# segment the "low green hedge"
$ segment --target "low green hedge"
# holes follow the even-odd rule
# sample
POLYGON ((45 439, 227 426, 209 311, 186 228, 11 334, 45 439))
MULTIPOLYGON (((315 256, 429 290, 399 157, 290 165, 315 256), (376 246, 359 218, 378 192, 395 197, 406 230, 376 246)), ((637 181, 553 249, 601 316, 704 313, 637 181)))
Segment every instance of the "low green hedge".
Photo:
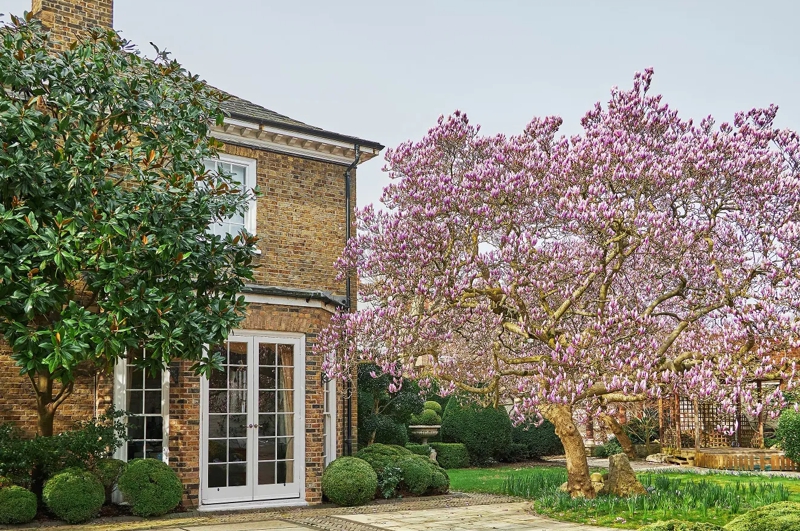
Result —
POLYGON ((796 531, 800 530, 800 503, 796 502, 779 502, 754 509, 736 518, 728 523, 724 528, 727 531, 796 531))
POLYGON ((133 514, 146 517, 151 516, 158 516, 168 513, 180 504, 183 493, 183 486, 175 471, 162 461, 155 459, 134 459, 128 463, 118 480, 118 486, 125 498, 131 505, 133 514))
POLYGON ((35 494, 21 487, 12 485, 0 488, 0 524, 22 524, 27 523, 33 520, 37 513, 37 499, 35 494))
POLYGON ((425 494, 432 485, 433 477, 433 468, 431 461, 421 456, 414 455, 398 460, 397 465, 402 474, 402 483, 407 491, 417 496, 425 494))
POLYGON ((639 531, 724 531, 724 528, 715 524, 710 523, 690 522, 675 520, 671 520, 669 521, 657 522, 641 528, 639 531))
POLYGON ((512 443, 512 425, 505 408, 485 408, 472 404, 461 405, 458 400, 454 398, 449 401, 445 409, 441 427, 441 433, 443 442, 461 443, 465 445, 469 454, 470 464, 474 466, 479 466, 498 459, 503 449, 512 443))
POLYGON ((469 455, 465 446, 460 443, 430 443, 430 445, 437 453, 436 459, 440 466, 445 469, 464 468, 468 467, 470 463, 469 455))
POLYGON ((325 470, 322 479, 322 490, 324 495, 335 504, 342 506, 352 506, 363 505, 374 498, 378 485, 378 476, 368 462, 355 457, 340 457, 332 462, 325 470))
POLYGON ((102 483, 89 471, 73 468, 69 468, 53 476, 45 483, 42 496, 44 502, 48 509, 58 518, 72 524, 85 522, 95 517, 99 512, 105 501, 105 493, 102 483))
POLYGON ((355 456, 369 463, 377 475, 379 487, 383 496, 388 498, 396 494, 398 489, 413 495, 419 495, 445 493, 449 488, 449 477, 441 466, 437 465, 426 456, 418 455, 403 447, 376 443, 360 450, 355 456))
POLYGON ((431 446, 425 444, 421 444, 407 443, 404 447, 416 455, 426 456, 424 457, 429 457, 430 455, 431 446))
POLYGON ((552 423, 548 421, 544 421, 538 426, 532 423, 525 423, 515 427, 512 430, 512 443, 525 446, 525 459, 533 459, 545 456, 560 455, 564 454, 564 448, 559 438, 555 433, 555 429, 552 423))

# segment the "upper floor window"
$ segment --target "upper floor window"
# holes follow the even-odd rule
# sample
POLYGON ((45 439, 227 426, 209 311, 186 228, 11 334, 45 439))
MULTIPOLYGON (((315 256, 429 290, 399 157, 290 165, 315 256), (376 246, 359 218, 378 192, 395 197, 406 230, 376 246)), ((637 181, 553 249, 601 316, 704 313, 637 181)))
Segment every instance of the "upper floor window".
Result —
MULTIPOLYGON (((239 186, 240 190, 244 193, 255 188, 256 184, 256 160, 220 153, 218 158, 205 161, 206 168, 210 171, 228 174, 239 186)), ((236 214, 222 221, 212 223, 209 230, 213 234, 223 236, 229 234, 234 237, 244 230, 250 234, 256 234, 256 201, 252 199, 245 213, 241 214, 236 214)))

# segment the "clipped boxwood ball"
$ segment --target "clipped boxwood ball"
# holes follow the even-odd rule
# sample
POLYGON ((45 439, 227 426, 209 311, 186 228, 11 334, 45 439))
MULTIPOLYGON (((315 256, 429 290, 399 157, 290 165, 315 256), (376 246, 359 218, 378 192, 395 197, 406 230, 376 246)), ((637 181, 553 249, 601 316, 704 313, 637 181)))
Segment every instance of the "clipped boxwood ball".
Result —
POLYGON ((335 504, 342 506, 353 506, 362 505, 372 500, 376 493, 377 487, 377 475, 369 463, 356 457, 340 457, 332 462, 325 470, 322 479, 322 490, 324 495, 335 504))
POLYGON ((27 523, 33 520, 37 512, 37 500, 36 495, 24 488, 17 486, 9 486, 0 489, 0 524, 20 524, 27 523))
POLYGON ((183 486, 175 471, 162 461, 148 458, 131 460, 118 479, 118 487, 131 506, 133 515, 146 517, 163 515, 177 507, 181 501, 183 493, 183 486))
POLYGON ((795 531, 800 530, 800 503, 796 502, 779 502, 754 509, 738 517, 726 524, 725 531, 795 531))
POLYGON ((42 496, 44 502, 47 507, 56 517, 69 523, 80 523, 88 521, 97 515, 105 501, 105 493, 102 483, 90 471, 74 468, 70 468, 59 473, 50 478, 45 484, 42 496))
POLYGON ((410 493, 417 495, 425 494, 429 487, 431 487, 433 480, 433 472, 431 464, 429 460, 420 456, 410 456, 397 461, 397 467, 401 469, 403 482, 410 493))

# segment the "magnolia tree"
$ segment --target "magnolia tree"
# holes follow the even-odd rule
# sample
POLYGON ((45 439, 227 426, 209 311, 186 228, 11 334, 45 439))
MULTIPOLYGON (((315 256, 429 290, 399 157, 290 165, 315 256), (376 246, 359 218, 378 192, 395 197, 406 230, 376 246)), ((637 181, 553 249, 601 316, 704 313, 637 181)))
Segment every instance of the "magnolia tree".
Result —
MULTIPOLYGON (((800 262, 798 134, 774 128, 775 107, 735 115, 733 123, 685 120, 649 91, 653 71, 635 75, 632 91, 613 89, 607 106, 596 105, 582 119, 583 133, 572 137, 557 136, 559 117, 535 118, 519 136, 482 136, 461 112, 442 119, 421 141, 402 144, 387 154, 388 170, 395 182, 383 191, 384 211, 368 207, 360 212, 360 234, 351 241, 338 265, 344 273, 355 268, 361 279, 362 310, 337 316, 317 343, 331 361, 325 366, 330 375, 344 375, 360 360, 373 361, 392 374, 426 379, 512 407, 513 417, 544 417, 554 424, 567 454, 568 488, 572 495, 594 496, 576 416, 606 410, 608 404, 652 398, 675 392, 704 400, 714 399, 730 411, 740 402, 756 406, 746 384, 756 378, 781 378, 792 387, 795 366, 783 353, 796 344, 800 262)), ((762 401, 769 407, 781 404, 779 391, 762 401)))
POLYGON ((112 31, 98 31, 63 53, 50 53, 47 36, 39 23, 28 16, 0 29, 0 330, 21 373, 28 376, 36 397, 39 435, 52 435, 54 414, 72 392, 77 373, 108 370, 133 350, 144 354, 131 362, 155 372, 177 358, 192 361, 197 372, 207 374, 222 361, 205 353, 203 346, 221 341, 243 319, 247 304, 237 293, 252 275, 252 252, 256 238, 243 234, 233 238, 208 235, 208 224, 244 210, 251 196, 239 191, 230 176, 207 171, 203 160, 216 156, 216 142, 209 136, 211 123, 222 120, 221 95, 162 53, 149 61, 112 31))

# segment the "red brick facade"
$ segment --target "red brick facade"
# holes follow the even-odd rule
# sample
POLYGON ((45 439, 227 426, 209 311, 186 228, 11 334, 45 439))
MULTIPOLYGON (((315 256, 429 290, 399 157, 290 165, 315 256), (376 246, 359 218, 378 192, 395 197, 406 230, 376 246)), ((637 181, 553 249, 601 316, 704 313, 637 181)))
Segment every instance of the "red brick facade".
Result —
MULTIPOLYGON (((336 280, 334 262, 342 251, 345 239, 345 164, 341 162, 323 162, 312 158, 227 143, 224 148, 225 153, 256 160, 256 181, 263 194, 257 201, 256 216, 260 251, 255 276, 257 285, 296 290, 326 291, 343 299, 346 282, 336 280)), ((242 329, 270 332, 289 332, 303 335, 305 339, 305 500, 310 503, 321 502, 321 477, 323 466, 323 390, 320 358, 312 352, 318 332, 326 325, 335 306, 331 304, 310 304, 301 297, 294 301, 284 297, 276 304, 252 303, 242 329)), ((178 471, 186 488, 184 505, 197 508, 200 498, 201 454, 201 380, 191 372, 188 363, 179 363, 178 385, 171 385, 169 392, 169 464, 178 471)), ((70 39, 84 28, 98 25, 111 26, 113 0, 34 0, 33 9, 59 39, 70 39)), ((8 355, 8 345, 0 340, 0 422, 12 422, 31 436, 36 432, 36 410, 33 389, 27 377, 21 376, 8 355)), ((104 410, 114 402, 113 374, 86 374, 77 379, 73 394, 56 413, 55 431, 61 431, 104 410)), ((337 386, 336 427, 337 455, 342 455, 344 442, 346 397, 341 384, 337 386)), ((353 445, 357 439, 355 431, 356 399, 352 397, 353 445)), ((352 171, 351 202, 355 206, 355 175, 352 171)), ((353 278, 351 296, 354 301, 357 282, 353 278)))

